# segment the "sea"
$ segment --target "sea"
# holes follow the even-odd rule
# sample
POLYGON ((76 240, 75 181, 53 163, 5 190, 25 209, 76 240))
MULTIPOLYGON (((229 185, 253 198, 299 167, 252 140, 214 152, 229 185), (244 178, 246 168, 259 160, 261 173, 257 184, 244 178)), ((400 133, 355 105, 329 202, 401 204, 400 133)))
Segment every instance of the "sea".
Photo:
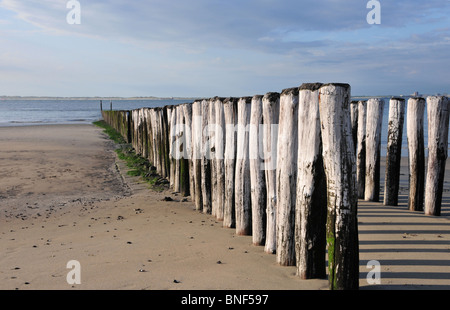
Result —
MULTIPOLYGON (((84 100, 80 99, 41 99, 37 100, 25 99, 0 99, 0 127, 13 126, 47 125, 56 124, 90 124, 95 121, 101 119, 100 100, 101 100, 103 109, 124 110, 131 110, 146 107, 148 108, 161 107, 168 105, 176 105, 184 103, 193 102, 194 99, 135 99, 129 100, 123 99, 117 100, 89 99, 84 100)), ((389 110, 389 97, 383 98, 385 102, 382 128, 381 147, 381 156, 386 156, 387 140, 387 134, 389 110)), ((402 156, 407 156, 406 115, 405 116, 402 144, 402 156)), ((425 146, 427 146, 427 117, 425 108, 424 125, 425 146)), ((367 99, 368 98, 356 97, 351 100, 367 99)))

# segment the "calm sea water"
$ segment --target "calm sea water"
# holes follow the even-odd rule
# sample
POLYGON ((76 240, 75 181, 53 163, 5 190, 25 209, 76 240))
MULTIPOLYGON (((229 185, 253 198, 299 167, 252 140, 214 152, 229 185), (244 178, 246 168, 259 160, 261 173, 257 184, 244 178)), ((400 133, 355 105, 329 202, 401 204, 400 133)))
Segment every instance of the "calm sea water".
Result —
MULTIPOLYGON (((0 127, 9 126, 22 126, 37 125, 60 124, 89 124, 97 120, 101 119, 100 106, 100 99, 94 100, 0 100, 0 127)), ((130 110, 145 107, 151 108, 156 107, 161 107, 167 105, 175 105, 192 101, 186 100, 119 100, 111 102, 113 110, 130 110)), ((381 150, 382 156, 386 155, 388 121, 389 109, 389 98, 384 98, 385 102, 382 130, 381 150)), ((402 155, 407 157, 406 118, 406 114, 405 117, 403 136, 403 146, 402 155)), ((426 108, 425 111, 424 127, 425 141, 425 145, 427 145, 427 125, 426 108)), ((103 109, 106 110, 110 109, 110 100, 103 100, 103 109)))
MULTIPOLYGON (((0 100, 0 126, 20 126, 37 125, 60 124, 84 124, 91 123, 101 118, 100 105, 100 100, 0 100)), ((189 102, 185 100, 119 100, 111 102, 113 110, 130 110, 145 107, 153 108, 168 105, 174 105, 189 102)), ((103 100, 103 110, 110 110, 110 100, 103 100)))

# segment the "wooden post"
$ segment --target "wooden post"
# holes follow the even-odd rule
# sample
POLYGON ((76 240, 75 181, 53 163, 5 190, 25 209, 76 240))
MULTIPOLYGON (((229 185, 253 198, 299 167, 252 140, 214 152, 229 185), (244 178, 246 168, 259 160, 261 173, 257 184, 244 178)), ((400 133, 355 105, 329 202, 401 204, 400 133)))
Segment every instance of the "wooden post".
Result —
POLYGON ((376 98, 368 99, 367 106, 366 135, 366 168, 365 191, 365 200, 368 201, 378 202, 380 194, 380 162, 381 140, 381 133, 383 116, 384 100, 376 98))
POLYGON ((193 166, 194 188, 194 198, 195 206, 197 211, 203 211, 202 180, 202 100, 195 100, 192 106, 192 149, 193 147, 192 156, 193 166))
POLYGON ((262 100, 263 96, 259 95, 255 95, 252 99, 251 104, 251 110, 249 134, 249 148, 250 170, 250 174, 252 217, 252 239, 253 245, 260 246, 264 246, 266 237, 266 187, 264 165, 261 154, 263 147, 263 135, 262 128, 263 121, 262 100))
POLYGON ((448 142, 449 120, 449 98, 442 96, 429 96, 427 100, 428 128, 428 163, 425 198, 425 215, 441 216, 441 207, 446 161, 448 154, 448 142))
POLYGON ((179 151, 179 155, 180 157, 179 161, 180 165, 179 170, 180 170, 179 175, 180 173, 179 184, 180 194, 184 197, 190 196, 190 184, 189 163, 188 156, 190 145, 190 133, 187 133, 187 125, 186 127, 187 118, 185 114, 186 110, 184 109, 186 104, 182 104, 178 107, 180 114, 179 126, 181 126, 181 131, 180 135, 181 143, 179 151))
POLYGON ((102 102, 102 100, 100 100, 100 111, 103 111, 102 102))
POLYGON ((364 199, 365 192, 366 158, 366 130, 367 108, 367 101, 358 101, 358 130, 357 143, 356 154, 357 176, 357 190, 359 199, 364 199))
POLYGON ((176 185, 177 174, 176 169, 177 171, 176 158, 176 153, 177 151, 175 146, 176 144, 177 136, 176 129, 177 119, 178 121, 177 112, 178 112, 176 107, 174 107, 171 112, 170 115, 169 127, 170 133, 170 159, 171 163, 170 168, 170 175, 169 179, 170 187, 176 192, 177 192, 179 188, 179 183, 177 187, 177 183, 176 185))
POLYGON ((277 163, 277 177, 276 181, 277 189, 277 247, 276 251, 277 263, 283 266, 295 266, 295 245, 294 241, 295 229, 295 214, 296 194, 297 172, 298 131, 298 88, 290 88, 282 91, 280 98, 280 107, 278 140, 277 163))
POLYGON ((192 201, 194 201, 195 191, 194 175, 193 162, 193 149, 192 142, 193 144, 192 133, 192 103, 183 103, 183 108, 185 124, 185 142, 186 150, 184 155, 185 164, 187 168, 189 176, 189 194, 192 201))
POLYGON ((250 184, 249 147, 249 127, 251 108, 251 97, 244 97, 239 99, 238 104, 237 133, 237 143, 235 185, 235 207, 236 229, 236 235, 251 235, 251 189, 250 184))
POLYGON ((324 165, 327 183, 327 204, 328 208, 327 225, 328 269, 330 289, 357 289, 359 285, 359 257, 356 184, 355 157, 353 150, 349 109, 350 97, 350 84, 325 84, 320 89, 319 102, 324 165))
POLYGON ((210 143, 208 122, 209 108, 210 101, 206 99, 202 99, 202 148, 201 171, 202 179, 201 177, 202 193, 203 213, 207 214, 211 214, 211 172, 210 149, 210 143))
POLYGON ((391 98, 389 106, 389 121, 386 163, 385 182, 384 201, 384 205, 398 206, 399 183, 400 175, 402 140, 404 122, 405 104, 405 99, 401 98, 391 98))
POLYGON ((216 163, 216 145, 215 147, 216 139, 216 114, 215 110, 216 104, 215 105, 216 97, 209 100, 208 124, 209 134, 209 148, 211 176, 211 215, 215 217, 217 212, 216 213, 217 207, 217 186, 216 163))
POLYGON ((407 113, 407 133, 409 156, 409 195, 408 208, 412 211, 423 211, 424 193, 425 156, 424 155, 424 130, 423 126, 425 103, 425 98, 413 97, 408 100, 407 113))
POLYGON ((161 134, 162 144, 162 158, 163 162, 161 176, 165 178, 169 177, 170 171, 169 146, 169 139, 168 135, 169 131, 168 122, 168 111, 171 109, 170 106, 166 106, 161 109, 160 110, 161 126, 162 136, 161 134))
POLYGON ((226 128, 225 131, 225 149, 224 153, 225 175, 225 186, 224 209, 223 227, 230 228, 235 228, 235 168, 236 164, 237 136, 236 126, 237 122, 237 104, 238 100, 235 98, 228 98, 224 100, 224 119, 226 128))
POLYGON ((276 254, 276 225, 277 199, 276 174, 278 135, 279 112, 280 104, 280 94, 275 92, 269 92, 263 98, 263 117, 264 127, 263 137, 264 159, 266 185, 267 195, 267 202, 266 213, 267 221, 266 242, 264 252, 271 254, 276 254))
POLYGON ((354 144, 354 149, 356 155, 357 146, 358 128, 358 102, 360 101, 351 101, 350 108, 351 124, 352 132, 352 136, 354 144))
POLYGON ((216 219, 223 222, 224 216, 225 187, 225 165, 224 161, 225 145, 225 129, 226 131, 224 112, 224 98, 216 98, 215 102, 216 122, 215 143, 215 147, 216 161, 215 159, 216 173, 217 184, 216 191, 216 219))
POLYGON ((323 84, 315 83, 313 84, 303 84, 299 90, 298 142, 298 162, 296 215, 295 226, 295 237, 297 268, 297 274, 303 279, 326 278, 326 220, 327 216, 326 183, 326 178, 323 166, 322 147, 319 108, 319 88, 323 84))

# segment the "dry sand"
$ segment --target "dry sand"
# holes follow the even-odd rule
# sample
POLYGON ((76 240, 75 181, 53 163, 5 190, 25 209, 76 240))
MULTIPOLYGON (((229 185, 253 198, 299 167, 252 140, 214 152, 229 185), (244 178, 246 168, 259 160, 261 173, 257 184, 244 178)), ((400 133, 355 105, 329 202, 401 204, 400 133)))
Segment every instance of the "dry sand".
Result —
MULTIPOLYGON (((264 254, 263 248, 251 245, 251 236, 236 236, 233 229, 226 229, 213 217, 195 212, 193 202, 184 201, 170 190, 159 193, 151 190, 137 178, 126 176, 126 168, 115 156, 113 145, 103 134, 102 130, 91 125, 65 126, 0 127, 0 289, 8 290, 21 289, 67 290, 78 289, 219 290, 306 290, 328 290, 328 280, 299 280, 295 275, 296 268, 277 266, 274 255, 264 254), (66 280, 67 264, 72 259, 81 263, 81 285, 69 285, 66 280), (163 201, 165 197, 172 197, 174 201, 163 201)), ((397 207, 385 207, 378 203, 359 202, 360 264, 360 285, 362 289, 450 289, 450 197, 447 182, 442 217, 428 217, 419 212, 406 211, 407 169, 406 164, 403 168, 401 205, 397 207), (366 279, 369 270, 366 265, 369 260, 378 260, 381 265, 381 285, 369 285, 366 279)))

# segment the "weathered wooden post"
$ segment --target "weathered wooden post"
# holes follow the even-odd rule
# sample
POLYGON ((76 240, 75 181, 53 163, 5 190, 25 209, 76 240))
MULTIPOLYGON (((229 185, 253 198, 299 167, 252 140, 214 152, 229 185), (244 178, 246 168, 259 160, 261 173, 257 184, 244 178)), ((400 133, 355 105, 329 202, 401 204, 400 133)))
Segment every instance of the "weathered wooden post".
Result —
POLYGON ((188 180, 189 184, 189 194, 192 201, 194 201, 195 191, 194 175, 193 162, 193 149, 192 142, 193 144, 192 135, 192 103, 184 103, 183 107, 185 126, 184 130, 185 134, 185 143, 186 149, 184 158, 185 164, 187 168, 189 176, 188 180))
POLYGON ((359 101, 351 101, 350 106, 351 125, 352 131, 352 136, 354 144, 355 154, 356 154, 357 145, 358 129, 358 105, 359 101))
POLYGON ((357 179, 357 183, 358 199, 365 199, 365 188, 366 166, 366 130, 367 108, 367 101, 358 101, 358 129, 357 144, 356 153, 357 179))
POLYGON ((377 98, 370 98, 367 103, 366 137, 366 168, 365 191, 365 201, 371 201, 378 202, 380 194, 380 162, 381 140, 381 133, 383 116, 384 100, 377 98))
POLYGON ((238 98, 228 98, 224 100, 224 107, 225 135, 225 149, 224 153, 225 175, 225 186, 224 209, 223 227, 230 228, 235 228, 235 171, 236 161, 237 139, 237 132, 236 128, 237 120, 237 106, 238 98))
POLYGON ((215 146, 216 140, 216 111, 215 113, 216 103, 215 105, 216 98, 211 98, 209 101, 208 124, 209 134, 209 148, 211 176, 211 215, 215 217, 217 208, 217 185, 216 164, 216 144, 215 146))
POLYGON ((266 242, 264 252, 271 254, 275 254, 277 241, 276 236, 277 189, 276 184, 277 151, 279 114, 280 102, 280 94, 276 92, 271 92, 264 95, 263 100, 263 119, 264 125, 263 136, 264 158, 265 174, 267 195, 266 196, 267 200, 266 215, 267 220, 266 229, 266 242))
POLYGON ((103 111, 102 102, 102 100, 100 100, 100 111, 103 111))
POLYGON ((202 192, 202 100, 195 100, 192 106, 192 150, 193 171, 194 183, 194 198, 195 206, 197 211, 203 211, 202 192))
POLYGON ((425 99, 420 97, 413 97, 408 100, 407 113, 407 135, 409 155, 409 195, 408 208, 412 211, 423 211, 424 193, 425 156, 424 155, 424 124, 423 126, 425 103, 425 99))
POLYGON ((207 99, 202 99, 202 147, 201 172, 202 177, 201 180, 202 190, 201 188, 202 193, 203 213, 207 213, 211 214, 211 166, 210 153, 209 122, 208 124, 209 107, 210 101, 207 99))
POLYGON ((391 98, 389 105, 389 121, 386 163, 385 182, 384 201, 384 205, 398 206, 399 183, 400 177, 401 156, 402 146, 402 139, 404 122, 405 104, 405 100, 402 98, 391 98))
POLYGON ((178 111, 175 106, 170 113, 169 127, 170 135, 169 144, 170 142, 170 159, 171 163, 170 168, 170 175, 169 179, 170 187, 177 193, 179 189, 179 185, 177 181, 176 181, 178 177, 177 173, 176 156, 176 143, 175 143, 177 139, 176 126, 178 118, 177 115, 178 111))
POLYGON ((277 161, 277 177, 276 181, 277 189, 277 246, 276 253, 277 263, 283 266, 295 266, 295 244, 294 240, 295 232, 295 214, 296 194, 297 172, 298 132, 297 128, 298 124, 298 87, 283 90, 280 97, 280 112, 279 117, 281 121, 279 123, 278 142, 277 161))
POLYGON ((252 217, 252 239, 253 245, 260 246, 265 245, 266 233, 266 188, 264 164, 261 154, 263 149, 263 125, 262 95, 254 95, 251 101, 251 110, 249 134, 249 148, 250 170, 250 174, 252 217))
POLYGON ((448 154, 448 142, 449 120, 449 98, 442 96, 429 96, 427 100, 428 128, 428 165, 426 182, 425 203, 425 215, 441 216, 441 207, 446 161, 448 154))
POLYGON ((190 196, 190 184, 189 161, 189 154, 188 156, 190 145, 190 133, 187 133, 187 128, 186 124, 187 120, 187 116, 185 114, 186 110, 185 107, 186 103, 179 106, 180 115, 179 126, 181 126, 181 134, 180 132, 181 145, 179 151, 179 157, 180 157, 179 161, 180 165, 179 170, 179 176, 180 174, 179 182, 180 194, 184 197, 190 196))
POLYGON ((237 133, 237 143, 235 185, 235 210, 236 232, 237 235, 251 235, 251 191, 250 182, 249 147, 249 127, 251 108, 251 97, 244 97, 239 99, 238 104, 237 133))
POLYGON ((161 109, 160 108, 161 128, 162 133, 161 137, 162 141, 162 146, 161 150, 162 154, 162 160, 163 160, 161 176, 165 178, 169 176, 170 172, 169 143, 169 139, 168 135, 169 131, 168 124, 168 112, 171 108, 170 106, 166 106, 161 109))
POLYGON ((324 165, 327 183, 327 204, 328 208, 327 225, 328 269, 330 289, 357 289, 359 285, 359 257, 358 234, 355 158, 352 139, 349 108, 350 98, 350 84, 325 84, 319 89, 320 97, 319 102, 324 165))
POLYGON ((224 112, 224 98, 216 98, 215 105, 216 119, 215 147, 216 161, 215 159, 216 173, 217 184, 216 193, 216 219, 223 222, 224 216, 225 187, 225 164, 224 160, 225 148, 225 129, 226 131, 224 112))
POLYGON ((327 215, 326 178, 323 165, 321 131, 319 111, 319 88, 323 85, 320 83, 302 84, 299 89, 298 142, 298 159, 297 192, 295 230, 295 237, 297 268, 297 274, 303 279, 326 278, 326 221, 327 215))

